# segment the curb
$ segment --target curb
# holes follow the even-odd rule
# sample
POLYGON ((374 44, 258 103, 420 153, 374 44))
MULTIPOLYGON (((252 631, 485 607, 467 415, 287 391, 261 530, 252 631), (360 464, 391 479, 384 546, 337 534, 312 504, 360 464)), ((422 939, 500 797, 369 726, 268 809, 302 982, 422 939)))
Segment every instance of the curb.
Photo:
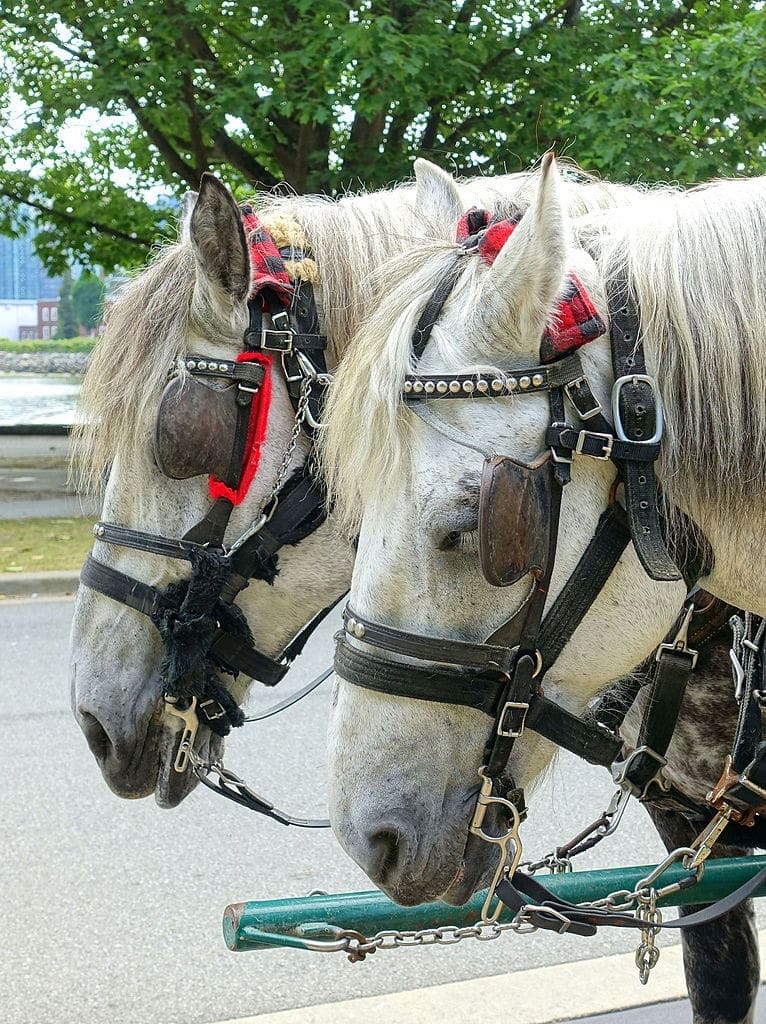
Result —
POLYGON ((0 600, 8 598, 17 598, 56 597, 73 596, 79 586, 79 570, 66 570, 28 573, 0 573, 0 600))

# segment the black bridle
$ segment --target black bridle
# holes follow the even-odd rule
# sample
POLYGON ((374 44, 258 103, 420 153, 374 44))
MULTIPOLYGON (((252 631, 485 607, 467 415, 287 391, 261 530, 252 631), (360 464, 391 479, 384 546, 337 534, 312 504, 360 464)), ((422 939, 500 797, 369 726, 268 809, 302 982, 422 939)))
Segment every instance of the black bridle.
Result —
MULTIPOLYGON (((311 437, 320 424, 325 392, 330 380, 325 361, 326 337, 320 333, 319 316, 311 284, 296 280, 287 310, 266 290, 249 300, 249 321, 242 350, 278 355, 295 416, 292 434, 272 491, 257 518, 231 545, 223 542, 234 505, 226 497, 214 500, 203 518, 180 538, 171 538, 101 521, 93 527, 98 542, 191 562, 191 577, 161 589, 116 570, 89 553, 80 575, 80 583, 149 617, 159 630, 163 645, 162 673, 167 711, 185 723, 174 767, 183 772, 189 764, 203 783, 233 801, 284 823, 309 827, 329 827, 329 821, 293 818, 254 792, 219 761, 204 762, 195 754, 193 744, 199 719, 221 737, 247 720, 220 678, 220 671, 236 676, 240 672, 271 687, 282 680, 312 634, 342 597, 317 613, 274 658, 258 649, 235 599, 254 579, 273 581, 277 554, 283 546, 296 544, 316 530, 326 519, 325 491, 310 459, 288 477, 291 459, 301 432, 311 437)), ((191 377, 231 382, 238 390, 230 485, 236 486, 243 466, 253 401, 263 382, 263 368, 258 363, 230 361, 203 355, 184 356, 184 372, 191 377)), ((329 675, 327 671, 292 697, 248 720, 256 720, 285 709, 310 692, 329 675)), ((302 259, 304 254, 290 247, 279 251, 284 260, 302 259)), ((171 367, 171 379, 179 371, 171 367)))
MULTIPOLYGON (((662 406, 656 382, 647 374, 636 306, 623 277, 608 286, 609 330, 614 378, 611 421, 594 395, 576 351, 544 364, 497 374, 410 374, 404 380, 401 395, 412 411, 456 443, 476 447, 428 408, 418 408, 421 400, 502 398, 509 395, 548 394, 551 419, 544 438, 551 457, 532 469, 545 476, 547 520, 546 551, 532 577, 531 591, 519 610, 481 643, 469 643, 408 632, 365 619, 347 607, 336 653, 335 670, 350 683, 389 694, 477 708, 492 720, 480 772, 482 785, 469 831, 500 846, 502 860, 485 904, 484 916, 492 920, 491 899, 497 883, 512 876, 517 862, 518 826, 525 813, 524 796, 506 772, 515 742, 527 728, 594 764, 612 766, 622 746, 614 720, 598 706, 583 717, 576 716, 543 695, 542 680, 582 621, 631 540, 649 577, 659 580, 685 580, 690 585, 709 568, 709 553, 695 551, 680 570, 666 549, 654 470, 662 435, 662 406), (625 489, 624 508, 612 498, 575 570, 548 612, 544 614, 556 553, 561 500, 575 454, 614 463, 625 489), (485 814, 493 803, 504 810, 513 823, 505 836, 486 833, 485 814), (566 398, 580 425, 575 427, 566 417, 566 398), (380 655, 388 652, 407 658, 404 663, 380 655)), ((417 324, 412 341, 413 360, 418 361, 460 272, 461 254, 443 277, 417 324)), ((652 759, 651 754, 634 760, 624 780, 644 793, 660 774, 664 758, 652 759)), ((667 655, 686 681, 696 658, 680 628, 667 655)), ((491 477, 492 453, 487 453, 484 473, 491 477)), ((480 510, 479 544, 482 549, 482 514, 480 510)))

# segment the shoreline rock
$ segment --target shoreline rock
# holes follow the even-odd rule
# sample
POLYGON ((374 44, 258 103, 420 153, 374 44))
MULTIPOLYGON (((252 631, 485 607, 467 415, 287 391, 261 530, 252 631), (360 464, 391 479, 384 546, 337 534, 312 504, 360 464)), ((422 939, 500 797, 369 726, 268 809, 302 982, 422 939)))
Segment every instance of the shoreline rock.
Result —
POLYGON ((44 375, 55 374, 82 375, 87 367, 90 353, 84 352, 43 352, 35 353, 13 352, 0 352, 0 373, 39 374, 44 375))

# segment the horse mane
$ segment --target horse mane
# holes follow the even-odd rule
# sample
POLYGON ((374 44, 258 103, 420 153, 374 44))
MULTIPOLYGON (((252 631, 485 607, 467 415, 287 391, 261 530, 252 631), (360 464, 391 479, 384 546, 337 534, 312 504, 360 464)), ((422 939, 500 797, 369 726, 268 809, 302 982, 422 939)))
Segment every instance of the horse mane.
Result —
MULTIPOLYGON (((660 465, 666 499, 684 498, 721 508, 752 507, 761 500, 766 449, 766 261, 762 258, 766 231, 766 179, 716 181, 684 192, 661 186, 630 196, 626 205, 608 201, 573 222, 575 239, 591 254, 606 281, 625 273, 639 308, 648 363, 657 380, 665 409, 666 436, 660 465)), ((357 531, 362 513, 385 516, 385 495, 400 493, 407 483, 410 422, 400 398, 401 379, 411 368, 411 336, 424 305, 454 255, 454 246, 432 244, 388 262, 379 272, 386 282, 385 297, 362 326, 337 375, 328 400, 327 427, 321 439, 321 459, 330 494, 351 534, 357 531)), ((431 339, 447 371, 470 372, 487 364, 466 367, 466 347, 445 336, 437 324, 431 339)), ((476 309, 481 261, 467 260, 452 296, 462 309, 476 309)), ((481 333, 465 326, 475 357, 482 358, 481 333)))
POLYGON ((641 330, 651 371, 655 374, 664 405, 666 436, 660 463, 665 497, 672 503, 682 499, 692 515, 699 506, 715 507, 722 513, 755 509, 762 503, 766 442, 766 322, 766 178, 716 180, 681 193, 651 193, 640 207, 583 220, 576 235, 594 257, 605 281, 625 274, 640 311, 641 330))
MULTIPOLYGON (((189 240, 185 239, 159 247, 149 264, 122 287, 108 317, 106 329, 95 348, 84 379, 79 402, 79 421, 73 435, 78 488, 85 493, 99 490, 105 468, 119 456, 139 468, 147 451, 158 396, 166 381, 167 371, 184 350, 190 327, 195 326, 205 335, 225 329, 231 334, 231 325, 210 325, 209 311, 195 308, 195 256, 189 240)), ((447 239, 455 226, 429 222, 414 210, 415 186, 406 185, 334 199, 315 196, 260 195, 252 202, 266 225, 297 225, 319 269, 321 313, 334 361, 339 361, 375 297, 378 279, 374 271, 398 250, 412 247, 414 237, 447 239)), ((477 178, 459 184, 467 204, 506 202, 513 208, 526 207, 534 191, 535 171, 494 178, 477 178)), ((598 182, 573 167, 570 173, 579 211, 627 200, 628 187, 598 182)))

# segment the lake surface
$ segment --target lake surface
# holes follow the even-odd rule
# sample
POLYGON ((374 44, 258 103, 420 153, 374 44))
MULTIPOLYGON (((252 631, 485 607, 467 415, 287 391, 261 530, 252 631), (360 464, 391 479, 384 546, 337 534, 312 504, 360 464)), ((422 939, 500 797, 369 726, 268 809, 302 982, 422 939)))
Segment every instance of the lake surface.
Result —
POLYGON ((57 423, 55 424, 72 424, 75 418, 75 407, 80 388, 80 379, 74 376, 58 375, 52 376, 18 375, 0 375, 0 425, 57 423))

